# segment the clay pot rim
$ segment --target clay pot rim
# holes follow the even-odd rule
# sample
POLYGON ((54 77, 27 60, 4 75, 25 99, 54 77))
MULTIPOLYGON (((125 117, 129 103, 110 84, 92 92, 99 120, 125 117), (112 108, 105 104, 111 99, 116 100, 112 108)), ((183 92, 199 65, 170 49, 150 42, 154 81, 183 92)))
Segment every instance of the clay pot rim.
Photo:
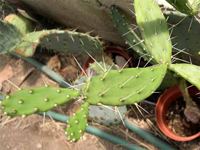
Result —
MULTIPOLYGON (((129 60, 130 58, 128 54, 121 48, 116 46, 106 46, 105 50, 104 51, 106 54, 113 53, 119 54, 125 58, 125 59, 129 60)), ((89 66, 89 63, 93 63, 94 62, 92 58, 90 56, 84 64, 83 68, 84 72, 89 66)), ((129 61, 129 64, 132 68, 133 66, 133 65, 131 61, 129 61)), ((84 75, 83 71, 81 75, 84 76, 84 75)))
MULTIPOLYGON (((158 125, 158 126, 163 133, 167 136, 174 140, 179 141, 189 141, 194 139, 200 136, 200 132, 197 133, 191 136, 186 137, 182 137, 178 135, 177 135, 172 131, 168 127, 167 123, 166 114, 167 110, 171 103, 177 99, 178 98, 182 96, 181 91, 180 91, 178 86, 176 85, 172 87, 171 88, 164 92, 158 100, 156 107, 156 111, 155 113, 156 117, 156 121, 158 125)), ((198 91, 199 90, 195 87, 193 87, 188 89, 190 94, 194 96, 198 91)))

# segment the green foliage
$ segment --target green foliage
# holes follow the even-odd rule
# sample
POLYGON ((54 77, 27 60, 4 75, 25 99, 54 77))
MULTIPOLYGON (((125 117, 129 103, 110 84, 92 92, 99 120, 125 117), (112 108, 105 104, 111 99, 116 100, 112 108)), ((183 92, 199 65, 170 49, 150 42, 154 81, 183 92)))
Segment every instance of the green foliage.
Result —
POLYGON ((190 64, 172 64, 171 66, 170 64, 170 69, 172 70, 182 77, 186 80, 190 82, 190 83, 194 85, 200 90, 200 66, 198 66, 190 64))
POLYGON ((166 63, 170 64, 171 62, 171 54, 172 46, 167 24, 165 19, 158 5, 155 0, 147 0, 143 1, 139 0, 134 1, 134 6, 136 13, 136 20, 142 36, 146 45, 148 49, 148 50, 154 59, 159 63, 166 63))
POLYGON ((32 22, 26 18, 21 15, 13 14, 9 14, 11 15, 6 16, 6 18, 4 18, 4 21, 6 21, 15 26, 18 28, 23 36, 30 32, 32 32, 34 30, 32 22))
POLYGON ((5 46, 1 45, 0 54, 4 54, 7 52, 14 51, 22 56, 26 57, 30 57, 34 55, 36 49, 39 45, 48 49, 53 50, 57 52, 61 52, 82 53, 86 54, 85 53, 86 49, 90 54, 101 54, 104 49, 103 43, 101 42, 100 41, 98 37, 93 37, 91 36, 87 33, 82 33, 74 31, 66 30, 48 30, 26 33, 33 30, 30 24, 30 21, 25 18, 22 19, 15 15, 11 15, 6 18, 6 20, 10 22, 11 24, 7 23, 4 21, 0 21, 0 26, 3 26, 0 30, 1 35, 0 40, 4 42, 3 43, 7 42, 5 46), (12 32, 10 31, 16 30, 17 27, 21 32, 12 32), (8 37, 13 37, 13 40, 8 40, 8 37))
MULTIPOLYGON (((119 33, 127 43, 130 47, 131 48, 135 51, 141 56, 145 59, 144 60, 148 61, 151 57, 148 51, 146 46, 141 40, 135 32, 134 29, 135 31, 134 27, 131 27, 126 20, 124 16, 124 15, 121 14, 120 10, 117 5, 112 5, 110 8, 110 9, 112 13, 112 17, 116 27, 119 33)), ((155 61, 151 60, 153 61, 151 62, 155 64, 155 61)))
POLYGON ((46 30, 42 31, 39 31, 30 33, 25 36, 24 35, 24 40, 20 45, 16 47, 16 52, 23 56, 28 57, 32 56, 34 53, 38 45, 40 45, 45 48, 53 50, 57 52, 64 52, 69 53, 67 52, 76 53, 84 53, 85 55, 85 50, 86 50, 91 54, 98 54, 102 53, 103 49, 104 49, 102 43, 96 38, 86 34, 73 31, 65 30, 66 31, 58 30, 46 30))
POLYGON ((105 105, 118 106, 120 106, 130 104, 137 103, 141 101, 149 96, 158 88, 162 81, 166 73, 167 66, 164 64, 160 65, 146 68, 133 68, 123 69, 121 72, 117 70, 112 70, 95 77, 94 77, 87 81, 87 84, 86 84, 82 87, 83 95, 87 97, 85 97, 86 102, 87 102, 94 105, 98 105, 98 103, 101 103, 105 105))
POLYGON ((44 87, 32 89, 23 89, 14 94, 5 97, 5 98, 2 102, 1 107, 4 113, 9 115, 10 116, 20 116, 25 115, 25 116, 39 112, 45 112, 52 108, 56 107, 65 103, 71 100, 72 100, 80 95, 80 91, 65 88, 47 87, 44 87))
POLYGON ((187 49, 183 51, 186 52, 192 55, 199 55, 200 53, 200 41, 199 43, 200 35, 200 25, 198 21, 194 18, 192 18, 188 16, 178 12, 167 11, 166 10, 165 15, 168 19, 167 22, 173 27, 172 38, 175 37, 172 41, 172 43, 173 45, 177 43, 179 43, 175 46, 180 49, 187 49), (190 25, 191 23, 191 27, 190 25))
POLYGON ((74 142, 80 139, 83 135, 85 131, 87 124, 88 111, 89 103, 88 104, 87 102, 83 104, 79 110, 75 112, 75 113, 68 121, 68 126, 66 130, 66 134, 70 140, 74 142))
POLYGON ((199 14, 198 10, 198 6, 200 2, 199 0, 191 0, 193 1, 189 0, 167 0, 167 2, 168 2, 176 9, 181 12, 189 15, 192 16, 196 15, 198 12, 199 14))
POLYGON ((5 54, 14 50, 14 49, 22 40, 22 35, 21 33, 16 27, 9 23, 4 21, 0 21, 0 54, 5 54))
POLYGON ((121 119, 125 120, 125 113, 127 113, 127 109, 126 105, 118 107, 117 108, 119 111, 119 113, 118 112, 115 108, 116 107, 110 106, 105 106, 107 107, 92 105, 90 105, 89 110, 89 118, 93 120, 93 121, 98 123, 102 125, 109 126, 117 125, 121 123, 122 122, 121 119), (120 113, 120 116, 119 114, 120 113))

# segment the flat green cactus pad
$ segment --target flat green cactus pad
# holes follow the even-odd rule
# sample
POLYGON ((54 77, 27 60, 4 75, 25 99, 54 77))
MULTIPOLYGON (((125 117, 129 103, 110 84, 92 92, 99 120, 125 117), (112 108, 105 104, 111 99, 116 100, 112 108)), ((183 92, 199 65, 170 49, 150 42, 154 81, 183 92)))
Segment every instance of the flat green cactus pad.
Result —
POLYGON ((136 16, 136 20, 142 36, 147 47, 150 53, 158 63, 162 64, 163 63, 171 63, 171 56, 172 46, 170 37, 167 24, 165 19, 160 8, 156 2, 155 0, 136 0, 134 1, 134 5, 136 16))
MULTIPOLYGON (((117 5, 113 5, 110 7, 112 14, 113 20, 117 29, 119 33, 127 43, 130 47, 131 48, 135 51, 147 61, 151 58, 151 56, 148 51, 146 46, 137 35, 134 30, 134 28, 129 25, 124 16, 124 15, 121 14, 120 10, 117 5)), ((155 65, 155 62, 154 63, 155 65)))
MULTIPOLYGON (((172 37, 177 37, 173 39, 172 42, 173 45, 177 43, 176 48, 181 49, 186 49, 183 51, 194 55, 200 55, 200 41, 199 43, 200 35, 200 26, 199 22, 195 19, 194 19, 181 13, 174 12, 170 11, 171 12, 167 11, 166 13, 165 11, 165 15, 168 19, 167 22, 172 25, 177 25, 173 27, 172 37), (192 23, 191 28, 190 26, 191 22, 192 21, 192 23), (189 26, 190 28, 189 30, 189 26)), ((178 50, 174 51, 177 52, 177 51, 178 50)))
POLYGON ((77 110, 73 117, 71 117, 68 121, 68 126, 66 130, 66 134, 70 140, 75 142, 76 141, 80 139, 83 135, 85 131, 87 125, 87 121, 88 113, 89 103, 85 102, 78 111, 77 110))
POLYGON ((23 36, 28 33, 33 31, 34 30, 32 22, 26 18, 21 15, 13 14, 9 14, 11 15, 5 16, 7 17, 3 20, 7 21, 15 26, 19 29, 23 36))
POLYGON ((181 12, 192 16, 196 14, 197 12, 198 14, 198 6, 200 1, 198 0, 191 0, 193 1, 189 0, 167 0, 167 2, 168 2, 176 9, 181 12))
POLYGON ((194 85, 200 90, 200 66, 198 66, 190 64, 172 64, 171 66, 170 64, 170 69, 172 70, 182 77, 189 82, 194 85))
POLYGON ((45 112, 52 108, 65 103, 71 100, 80 95, 80 91, 73 90, 65 88, 47 87, 40 87, 42 88, 28 89, 23 89, 14 94, 7 96, 6 97, 2 102, 1 107, 4 113, 9 115, 10 116, 15 116, 28 115, 33 114, 39 112, 45 112))
POLYGON ((80 53, 84 53, 85 55, 85 50, 86 50, 91 54, 100 54, 104 49, 104 48, 101 42, 96 38, 89 35, 77 32, 67 30, 63 31, 59 30, 50 30, 52 31, 46 30, 48 31, 43 31, 33 32, 29 34, 28 34, 23 38, 24 42, 23 42, 15 49, 17 53, 23 56, 27 57, 31 57, 34 53, 38 45, 42 45, 40 46, 45 47, 48 49, 54 50, 57 52, 63 52, 80 53))
POLYGON ((120 72, 117 70, 111 70, 105 73, 95 77, 92 77, 90 81, 89 79, 86 84, 82 87, 82 91, 84 96, 83 98, 89 103, 95 105, 99 105, 99 103, 106 105, 117 106, 129 104, 137 103, 143 100, 149 96, 158 88, 162 81, 166 73, 167 66, 164 64, 160 65, 154 66, 153 67, 143 68, 131 68, 125 69, 120 72))
POLYGON ((14 50, 15 47, 20 43, 22 38, 22 34, 20 32, 16 27, 9 23, 5 21, 1 21, 0 19, 0 54, 5 54, 14 50))
POLYGON ((118 112, 115 108, 115 105, 114 107, 112 106, 107 106, 106 104, 106 107, 98 106, 94 105, 90 105, 89 110, 89 119, 93 120, 95 122, 101 124, 99 125, 112 126, 117 125, 122 123, 122 121, 121 119, 125 120, 125 115, 127 112, 127 107, 126 105, 118 107, 117 106, 118 112))

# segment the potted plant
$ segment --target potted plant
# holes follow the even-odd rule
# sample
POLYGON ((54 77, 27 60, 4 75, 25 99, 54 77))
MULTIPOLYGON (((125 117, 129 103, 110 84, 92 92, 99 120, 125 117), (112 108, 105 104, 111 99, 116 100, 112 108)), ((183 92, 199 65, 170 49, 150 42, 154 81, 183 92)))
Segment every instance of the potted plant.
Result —
MULTIPOLYGON (((23 89, 11 95, 6 95, 1 104, 1 108, 4 114, 10 117, 15 116, 22 116, 22 117, 39 112, 45 112, 52 108, 80 97, 84 102, 81 107, 68 122, 68 127, 66 130, 67 137, 72 141, 77 141, 82 137, 87 125, 87 118, 89 105, 96 105, 100 106, 107 105, 114 106, 117 111, 119 106, 137 103, 143 100, 155 92, 161 83, 168 69, 174 71, 200 89, 200 84, 197 76, 193 76, 194 73, 200 76, 200 71, 198 66, 187 64, 172 64, 171 59, 172 45, 166 21, 160 8, 154 0, 135 0, 134 5, 136 13, 136 20, 142 36, 144 40, 140 40, 138 36, 134 34, 132 29, 124 22, 123 18, 117 13, 119 9, 115 6, 111 6, 112 13, 116 15, 116 25, 123 33, 129 42, 130 47, 136 47, 135 50, 143 57, 147 60, 147 64, 150 62, 154 64, 153 66, 141 68, 130 68, 126 69, 122 68, 118 70, 111 70, 113 65, 106 69, 99 65, 103 72, 100 76, 93 77, 90 75, 86 74, 87 80, 86 84, 80 90, 76 88, 76 85, 70 85, 69 83, 70 88, 58 88, 46 86, 46 87, 31 89, 23 89)), ((75 52, 86 49, 91 53, 97 53, 104 49, 102 44, 97 37, 92 37, 87 34, 80 33, 68 30, 62 31, 57 30, 36 32, 25 35, 21 34, 13 25, 7 22, 1 21, 0 25, 3 36, 0 36, 1 40, 7 44, 2 46, 1 47, 0 52, 4 53, 9 52, 14 50, 20 54, 31 57, 39 43, 48 48, 52 48, 58 51, 65 51, 67 50, 75 52), (10 32, 14 30, 18 32, 10 32)))
MULTIPOLYGON (((197 133, 191 136, 183 137, 176 134, 168 127, 167 119, 166 115, 167 111, 172 103, 178 99, 179 98, 183 96, 181 91, 177 85, 170 88, 163 93, 159 99, 156 106, 156 119, 158 126, 164 134, 173 139, 179 141, 189 141, 194 139, 200 136, 200 132, 197 133)), ((193 87, 191 88, 189 88, 189 92, 190 96, 198 96, 196 95, 199 91, 197 88, 193 87)))
MULTIPOLYGON (((154 64, 158 63, 159 64, 166 64, 169 70, 173 71, 180 76, 176 79, 181 81, 179 85, 186 103, 186 107, 184 113, 187 119, 195 122, 199 122, 200 110, 195 104, 195 103, 190 97, 187 90, 186 85, 186 80, 200 89, 199 84, 199 79, 198 81, 199 75, 198 66, 193 65, 189 64, 171 64, 179 58, 173 57, 183 51, 183 50, 174 55, 169 54, 168 52, 172 53, 171 48, 168 49, 169 51, 166 50, 167 45, 171 42, 169 34, 167 38, 163 39, 163 37, 158 36, 159 31, 161 36, 161 33, 165 33, 166 30, 163 30, 165 25, 162 23, 165 21, 160 18, 155 19, 156 16, 150 15, 152 10, 154 9, 152 5, 146 7, 142 5, 142 1, 139 5, 134 4, 136 13, 135 14, 138 25, 140 32, 138 35, 137 29, 130 26, 126 21, 124 16, 120 12, 116 5, 111 8, 114 22, 119 32, 125 40, 127 44, 143 57, 149 63, 154 64), (150 13, 150 14, 146 13, 146 15, 137 12, 142 8, 144 13, 146 11, 150 13), (163 24, 163 29, 159 28, 159 24, 163 24), (192 76, 192 72, 196 75, 196 79, 192 76), (143 39, 142 41, 139 37, 141 33, 143 39), (151 23, 149 22, 152 21, 152 26, 150 27, 151 23), (163 42, 161 45, 157 44, 163 42), (171 60, 172 57, 172 62, 171 60)), ((191 9, 187 8, 187 13, 192 12, 188 15, 194 16, 194 12, 197 13, 196 9, 197 5, 195 2, 191 9)), ((186 17, 188 16, 183 14, 177 13, 169 13, 173 16, 181 16, 186 17)), ((163 112, 160 112, 161 109, 157 108, 156 107, 158 116, 163 116, 163 112)), ((180 31, 184 26, 182 23, 182 28, 176 28, 176 33, 180 31)), ((193 36, 189 32, 186 37, 193 36)), ((176 4, 182 3, 182 1, 178 1, 176 4)), ((198 50, 196 48, 196 52, 191 52, 196 54, 198 50)), ((164 103, 160 102, 158 107, 164 103)), ((155 0, 150 2, 155 3, 155 0)), ((172 28, 176 26, 176 25, 173 25, 172 28)), ((198 134, 194 136, 195 138, 198 134)), ((165 14, 169 14, 168 12, 165 14)), ((177 37, 176 42, 178 38, 177 37)))

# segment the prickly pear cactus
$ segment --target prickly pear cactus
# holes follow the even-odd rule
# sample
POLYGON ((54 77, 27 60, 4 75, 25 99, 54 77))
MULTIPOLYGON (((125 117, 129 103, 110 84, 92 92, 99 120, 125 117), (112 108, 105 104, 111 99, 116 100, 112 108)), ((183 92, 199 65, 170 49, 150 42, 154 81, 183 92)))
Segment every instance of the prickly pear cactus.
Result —
POLYGON ((26 57, 30 57, 34 54, 36 49, 39 45, 48 49, 58 52, 84 53, 85 55, 85 51, 87 51, 91 54, 101 54, 104 49, 103 43, 101 42, 97 36, 95 37, 90 36, 89 33, 82 33, 74 31, 66 30, 47 30, 28 33, 26 35, 27 30, 30 30, 28 23, 26 28, 19 24, 25 20, 16 19, 21 21, 16 21, 10 18, 13 16, 9 16, 6 20, 11 22, 11 24, 0 21, 0 25, 1 27, 0 32, 2 36, 0 37, 1 41, 3 41, 1 44, 0 54, 3 54, 7 52, 5 51, 11 51, 14 49, 15 52, 21 55, 26 57), (11 36, 10 30, 17 30, 16 28, 23 32, 13 32, 11 36), (12 24, 16 24, 16 26, 10 25, 12 24), (11 40, 8 40, 8 36, 11 40), (16 41, 20 41, 21 42, 16 42, 16 41), (12 47, 10 46, 12 43, 12 47), (23 36, 21 35, 26 34, 23 36), (13 39, 11 38, 10 37, 13 37, 13 39), (6 44, 6 46, 3 45, 6 44), (7 26, 4 25, 6 24, 7 26))
POLYGON ((43 47, 45 47, 48 49, 54 50, 57 52, 63 52, 80 53, 84 53, 85 55, 85 50, 86 50, 91 54, 100 54, 103 50, 104 49, 102 43, 96 38, 86 34, 68 30, 63 31, 55 30, 47 31, 49 30, 45 31, 40 31, 31 33, 24 36, 24 42, 19 45, 16 49, 17 53, 18 53, 24 56, 29 57, 33 55, 36 49, 39 44, 43 47))
MULTIPOLYGON (((177 43, 176 48, 181 49, 186 49, 183 51, 193 55, 199 55, 200 53, 200 45, 199 41, 200 37, 200 25, 197 20, 178 12, 166 11, 165 14, 166 18, 168 18, 167 22, 171 25, 174 25, 172 35, 172 37, 177 37, 173 39, 172 42, 173 45, 177 43), (191 23, 191 27, 190 25, 191 23)), ((176 50, 175 50, 176 52, 178 51, 176 50)))
POLYGON ((170 64, 170 69, 172 70, 182 77, 189 82, 194 85, 200 90, 200 66, 198 66, 190 64, 172 64, 171 66, 170 64))
POLYGON ((4 114, 6 114, 10 116, 20 116, 25 115, 25 116, 39 112, 45 112, 52 108, 56 107, 59 105, 66 103, 71 100, 72 100, 80 95, 80 91, 78 90, 65 89, 61 88, 50 87, 46 86, 48 87, 44 87, 32 89, 23 89, 16 93, 5 97, 1 104, 1 109, 3 110, 4 114))
POLYGON ((4 21, 6 21, 17 27, 20 31, 23 36, 30 32, 32 32, 34 30, 32 22, 26 18, 21 15, 13 14, 11 14, 7 16, 4 18, 4 21))
POLYGON ((120 106, 130 104, 137 103, 141 101, 152 94, 159 86, 161 83, 166 73, 167 66, 164 64, 160 65, 154 66, 153 67, 143 68, 132 68, 124 69, 121 71, 115 70, 111 70, 104 73, 98 76, 94 77, 87 81, 87 85, 86 83, 82 88, 83 93, 85 101, 91 104, 96 105, 102 105, 100 104, 115 106, 120 106))
POLYGON ((80 139, 83 135, 85 131, 87 124, 87 120, 88 114, 89 102, 88 104, 87 102, 83 104, 79 110, 75 112, 75 113, 68 121, 68 126, 65 133, 67 135, 68 139, 74 142, 80 139))
POLYGON ((0 54, 5 54, 14 50, 15 47, 21 43, 23 35, 22 37, 22 35, 20 31, 16 27, 9 23, 5 21, 1 21, 0 19, 0 54))
POLYGON ((161 10, 155 0, 148 0, 142 1, 144 0, 137 0, 134 2, 134 6, 136 13, 136 20, 142 36, 150 54, 158 63, 163 64, 161 63, 166 63, 170 64, 171 62, 171 54, 172 46, 170 37, 167 24, 161 10))
POLYGON ((90 105, 89 110, 89 118, 95 122, 98 123, 102 125, 109 126, 117 125, 122 123, 122 118, 124 121, 125 117, 126 112, 127 114, 127 109, 126 105, 118 107, 115 110, 115 107, 111 106, 107 106, 103 107, 103 106, 90 105), (117 109, 119 110, 116 110, 117 109))
POLYGON ((200 6, 198 6, 200 2, 199 0, 167 0, 167 2, 168 2, 176 9, 181 12, 189 15, 192 16, 197 15, 195 14, 199 13, 198 11, 198 7, 200 6))
MULTIPOLYGON (((147 61, 152 58, 150 56, 146 46, 138 36, 135 32, 136 29, 132 29, 134 28, 130 26, 126 20, 124 15, 122 15, 119 8, 115 5, 111 5, 110 9, 112 13, 113 20, 117 29, 119 33, 130 47, 131 48, 135 51, 147 61)), ((152 60, 152 63, 155 64, 155 61, 152 60)))

